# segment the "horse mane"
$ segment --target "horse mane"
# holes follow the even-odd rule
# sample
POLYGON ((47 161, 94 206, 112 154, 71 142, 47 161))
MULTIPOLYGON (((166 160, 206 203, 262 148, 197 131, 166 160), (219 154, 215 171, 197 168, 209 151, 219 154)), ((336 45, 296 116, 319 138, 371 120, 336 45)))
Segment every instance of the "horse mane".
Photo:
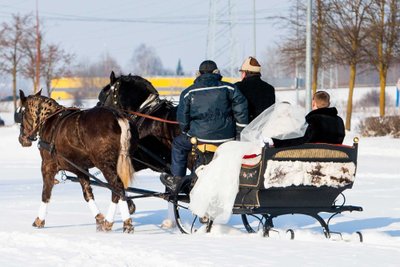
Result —
POLYGON ((51 98, 40 95, 31 95, 28 97, 34 101, 39 101, 41 102, 49 105, 52 106, 63 107, 57 101, 51 98))
POLYGON ((134 81, 136 83, 140 86, 144 86, 146 89, 147 90, 153 94, 159 94, 155 87, 151 84, 151 82, 146 79, 142 77, 137 75, 133 75, 129 74, 130 75, 122 75, 118 78, 126 82, 130 82, 134 81))
POLYGON ((60 109, 65 108, 65 107, 61 105, 55 100, 51 98, 40 95, 30 95, 27 99, 31 105, 35 105, 38 110, 42 110, 43 114, 41 115, 48 115, 56 110, 60 109))

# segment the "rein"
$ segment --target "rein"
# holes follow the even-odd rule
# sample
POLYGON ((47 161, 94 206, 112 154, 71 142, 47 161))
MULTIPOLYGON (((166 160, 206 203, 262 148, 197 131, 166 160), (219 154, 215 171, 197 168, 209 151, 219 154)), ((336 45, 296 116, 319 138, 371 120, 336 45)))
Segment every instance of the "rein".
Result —
POLYGON ((121 110, 127 113, 141 117, 142 117, 166 123, 175 124, 179 124, 179 122, 177 121, 173 121, 164 119, 157 117, 142 113, 133 111, 123 110, 121 110))

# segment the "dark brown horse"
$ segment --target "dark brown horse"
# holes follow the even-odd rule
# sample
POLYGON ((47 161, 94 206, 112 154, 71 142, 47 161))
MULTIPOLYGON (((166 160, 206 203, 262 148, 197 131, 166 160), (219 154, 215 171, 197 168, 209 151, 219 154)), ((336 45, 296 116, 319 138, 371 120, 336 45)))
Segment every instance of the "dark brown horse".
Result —
POLYGON ((33 141, 39 136, 39 148, 42 160, 42 175, 43 179, 42 202, 38 215, 32 226, 40 228, 45 225, 45 216, 54 183, 54 178, 58 171, 65 170, 76 174, 81 185, 84 198, 88 204, 92 213, 96 220, 97 229, 107 231, 111 230, 117 205, 118 205, 124 223, 123 228, 124 232, 133 232, 133 226, 129 213, 124 190, 129 184, 134 171, 130 157, 136 148, 138 135, 136 127, 128 120, 116 111, 111 109, 98 107, 86 110, 80 110, 61 106, 55 100, 40 95, 41 92, 27 97, 20 90, 21 108, 21 122, 19 140, 22 146, 31 146, 33 141), (106 218, 97 208, 89 181, 88 170, 95 166, 102 172, 112 191, 112 202, 106 218))
POLYGON ((130 112, 132 118, 136 123, 139 133, 139 148, 135 155, 134 166, 137 171, 146 168, 150 168, 157 171, 164 171, 169 172, 169 168, 172 139, 180 133, 179 126, 176 121, 176 108, 171 101, 164 99, 160 99, 157 91, 150 82, 140 76, 130 75, 116 77, 113 71, 111 72, 109 84, 103 88, 99 96, 99 106, 105 106, 130 112))

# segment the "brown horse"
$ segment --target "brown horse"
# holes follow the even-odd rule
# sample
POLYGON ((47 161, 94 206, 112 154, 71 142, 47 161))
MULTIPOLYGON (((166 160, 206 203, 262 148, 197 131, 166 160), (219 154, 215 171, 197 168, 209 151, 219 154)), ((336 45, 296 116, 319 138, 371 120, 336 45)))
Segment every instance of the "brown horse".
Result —
POLYGON ((63 170, 76 174, 82 187, 83 195, 96 221, 97 231, 110 231, 113 224, 115 212, 118 205, 123 221, 123 231, 130 233, 134 230, 125 198, 124 188, 128 187, 134 171, 130 157, 136 149, 138 137, 137 129, 133 126, 131 122, 116 111, 111 109, 98 107, 86 110, 80 110, 73 108, 67 108, 60 105, 54 100, 40 95, 40 91, 34 95, 26 96, 20 90, 21 108, 21 122, 19 140, 22 146, 31 146, 33 141, 39 136, 39 148, 42 161, 42 175, 43 179, 42 200, 38 215, 33 224, 34 227, 44 227, 47 208, 54 183, 54 178, 58 171, 63 170), (88 170, 95 166, 102 172, 112 191, 112 201, 106 218, 97 208, 89 181, 88 170))

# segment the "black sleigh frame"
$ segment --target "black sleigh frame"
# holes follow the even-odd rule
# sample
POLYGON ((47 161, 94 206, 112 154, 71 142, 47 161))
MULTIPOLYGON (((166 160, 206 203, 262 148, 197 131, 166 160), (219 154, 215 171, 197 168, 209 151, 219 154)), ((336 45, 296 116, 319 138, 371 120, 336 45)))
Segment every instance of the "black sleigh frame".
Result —
MULTIPOLYGON (((250 233, 257 232, 262 226, 263 236, 269 236, 271 230, 274 231, 273 219, 281 215, 298 214, 310 216, 317 220, 321 226, 324 234, 326 238, 330 238, 333 233, 341 235, 340 233, 331 231, 329 225, 333 217, 343 212, 362 211, 362 207, 358 206, 346 205, 346 199, 343 192, 347 189, 351 189, 353 185, 353 181, 348 181, 341 186, 336 187, 323 185, 322 186, 306 185, 293 186, 264 188, 264 173, 266 172, 269 160, 278 161, 295 161, 323 163, 353 163, 355 167, 354 177, 357 169, 358 138, 355 138, 352 146, 325 144, 321 143, 315 144, 305 144, 293 147, 277 148, 265 146, 262 151, 261 159, 257 164, 249 166, 242 166, 240 177, 240 185, 233 210, 233 214, 241 215, 245 229, 250 233), (331 214, 328 219, 324 219, 319 213, 327 213, 331 214), (259 222, 256 227, 248 221, 252 218, 259 222)), ((177 195, 176 212, 176 217, 178 226, 183 233, 193 232, 193 229, 189 230, 180 222, 179 207, 179 202, 186 202, 190 201, 187 194, 183 192, 177 195)), ((211 230, 213 223, 210 219, 207 223, 207 231, 211 230)), ((291 238, 294 238, 294 232, 290 229, 291 238)), ((361 242, 362 238, 361 233, 357 232, 361 242)))

